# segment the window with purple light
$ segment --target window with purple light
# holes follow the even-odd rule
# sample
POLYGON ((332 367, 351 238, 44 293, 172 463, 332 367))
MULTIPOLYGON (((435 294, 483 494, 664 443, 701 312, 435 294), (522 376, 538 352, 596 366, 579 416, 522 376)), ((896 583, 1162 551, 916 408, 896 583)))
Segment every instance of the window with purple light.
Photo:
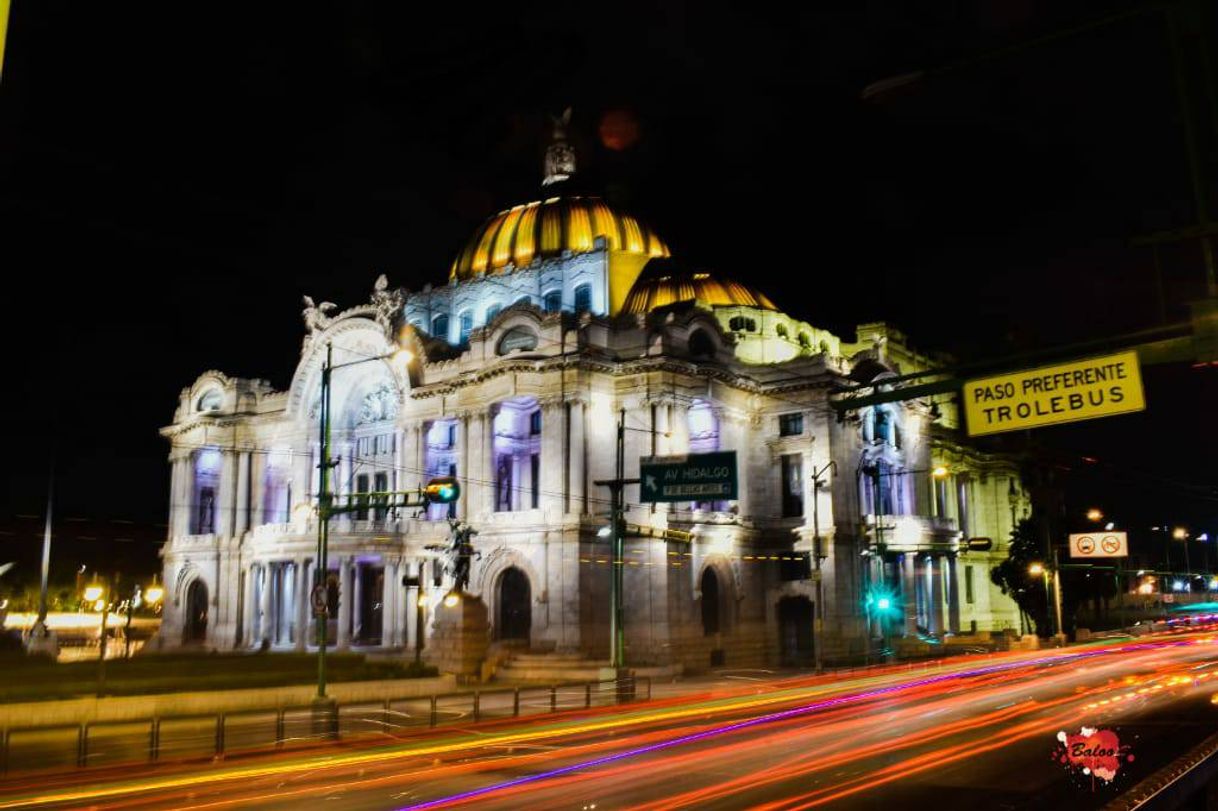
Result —
POLYGON ((540 461, 542 417, 536 398, 520 397, 500 402, 493 422, 495 471, 495 511, 505 512, 536 508, 540 501, 540 461))
POLYGON ((197 451, 194 462, 193 508, 191 512, 191 534, 210 534, 215 532, 216 503, 220 480, 221 452, 213 447, 197 451))

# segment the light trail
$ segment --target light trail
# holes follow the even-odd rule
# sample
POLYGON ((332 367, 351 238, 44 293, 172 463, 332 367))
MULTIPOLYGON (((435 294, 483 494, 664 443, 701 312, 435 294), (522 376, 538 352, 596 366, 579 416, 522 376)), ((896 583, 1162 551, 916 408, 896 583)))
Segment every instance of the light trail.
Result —
MULTIPOLYGON (((463 774, 498 765, 522 766, 580 754, 584 759, 580 763, 407 807, 427 808, 469 797, 483 797, 511 786, 531 785, 657 751, 662 751, 736 731, 763 727, 780 728, 787 719, 799 719, 816 712, 823 723, 835 712, 849 712, 899 695, 904 701, 948 690, 964 683, 1008 679, 1044 666, 1065 674, 1069 669, 1053 667, 1091 660, 1115 661, 1115 654, 1166 650, 1195 643, 1182 637, 1142 642, 1110 644, 1032 657, 1020 654, 978 667, 973 657, 948 671, 909 680, 906 667, 882 670, 850 684, 828 683, 826 678, 803 678, 784 682, 782 689, 755 696, 752 691, 736 691, 736 695, 704 694, 694 697, 676 697, 622 713, 616 706, 596 711, 530 728, 510 730, 472 738, 415 741, 395 748, 318 757, 295 761, 225 769, 217 772, 164 775, 105 785, 96 784, 69 789, 38 786, 36 795, 0 799, 0 809, 33 804, 115 801, 127 806, 143 801, 164 802, 166 794, 152 798, 154 791, 194 800, 201 784, 216 792, 234 781, 284 780, 317 772, 327 774, 350 767, 360 768, 360 779, 343 781, 344 788, 362 784, 384 784, 407 778, 401 770, 426 765, 425 758, 556 739, 602 734, 602 741, 560 750, 477 761, 427 772, 427 777, 463 774), (664 740, 671 730, 604 741, 603 735, 626 727, 635 733, 640 725, 687 721, 728 712, 740 712, 819 696, 832 695, 800 706, 726 724, 713 725, 664 740), (588 754, 625 743, 632 745, 625 751, 588 758, 588 754), (391 770, 395 773, 363 780, 363 770, 391 770)), ((200 808, 250 801, 248 797, 201 804, 200 808)), ((263 799, 285 796, 271 789, 263 799)), ((78 778, 83 781, 98 773, 83 772, 78 778)), ((314 786, 301 791, 313 793, 323 790, 314 786)))
POLYGON ((873 697, 904 692, 917 687, 938 684, 984 674, 999 673, 1031 665, 1045 665, 1109 655, 1120 650, 1152 650, 1192 644, 1183 640, 1136 643, 1111 649, 1094 649, 1014 662, 1006 662, 954 673, 944 674, 820 701, 794 708, 716 727, 712 729, 676 737, 666 741, 637 747, 613 754, 573 764, 424 802, 402 806, 400 811, 412 811, 456 804, 495 793, 552 779, 576 772, 592 769, 611 763, 697 742, 774 722, 856 702, 873 697))

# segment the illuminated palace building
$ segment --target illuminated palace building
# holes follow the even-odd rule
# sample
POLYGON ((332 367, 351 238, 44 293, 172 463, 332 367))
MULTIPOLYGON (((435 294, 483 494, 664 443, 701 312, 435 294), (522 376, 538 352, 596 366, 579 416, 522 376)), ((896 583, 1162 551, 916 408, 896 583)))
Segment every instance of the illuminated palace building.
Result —
POLYGON ((415 651, 417 605, 424 604, 424 651, 434 611, 450 585, 430 546, 446 541, 451 515, 477 529, 469 590, 487 604, 493 657, 527 650, 568 660, 608 659, 610 586, 609 495, 596 481, 614 478, 618 416, 625 420, 625 477, 638 477, 640 457, 734 449, 738 460, 738 500, 640 504, 637 485, 625 488, 629 525, 686 530, 689 540, 629 534, 624 569, 626 663, 675 668, 812 663, 814 640, 827 661, 877 648, 883 636, 899 648, 1020 626, 1015 605, 990 583, 989 568, 1004 555, 1012 523, 1026 511, 1026 498, 1013 465, 961 443, 953 404, 916 401, 875 406, 838 420, 827 402, 831 388, 925 368, 932 362, 882 323, 859 326, 854 344, 787 314, 757 289, 714 271, 689 270, 674 261, 658 233, 604 200, 573 191, 574 158, 560 130, 547 153, 542 199, 505 209, 482 225, 455 258, 446 283, 410 293, 379 279, 369 302, 345 310, 306 299, 306 335, 290 388, 279 392, 266 382, 207 371, 183 391, 172 424, 160 431, 171 444, 172 485, 169 537, 162 551, 167 597, 160 645, 305 651, 317 637, 309 595, 320 578, 328 584, 328 638, 339 648, 415 651), (321 372, 332 350, 332 487, 338 498, 365 505, 331 519, 327 571, 318 579, 316 557, 321 372), (366 493, 412 490, 437 474, 457 476, 462 494, 452 505, 392 510, 366 493), (992 551, 966 551, 968 538, 993 538, 992 551))

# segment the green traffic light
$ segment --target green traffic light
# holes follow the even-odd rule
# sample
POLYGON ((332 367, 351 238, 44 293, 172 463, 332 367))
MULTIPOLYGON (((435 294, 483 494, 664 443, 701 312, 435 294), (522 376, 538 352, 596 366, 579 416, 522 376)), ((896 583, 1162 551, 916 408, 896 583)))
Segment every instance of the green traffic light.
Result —
POLYGON ((460 485, 454 477, 441 477, 430 480, 424 487, 424 496, 429 503, 447 504, 456 501, 460 494, 460 485))

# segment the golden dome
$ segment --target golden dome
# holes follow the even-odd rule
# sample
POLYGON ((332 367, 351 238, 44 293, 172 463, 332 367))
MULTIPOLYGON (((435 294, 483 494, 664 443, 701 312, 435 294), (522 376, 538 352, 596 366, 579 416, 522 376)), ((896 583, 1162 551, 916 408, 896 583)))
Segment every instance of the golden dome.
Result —
POLYGON ((489 273, 504 273, 509 266, 516 268, 527 267, 534 259, 561 256, 564 251, 580 253, 592 250, 595 236, 605 236, 609 250, 646 257, 666 257, 670 255, 667 246, 653 231, 630 215, 615 210, 598 197, 561 196, 516 206, 492 217, 477 230, 452 265, 449 278, 458 281, 489 273))
POLYGON ((632 287, 621 310, 628 313, 646 313, 657 308, 676 303, 695 300, 710 306, 747 306, 767 310, 778 311, 776 305, 763 294, 751 287, 704 271, 691 271, 680 268, 669 260, 654 260, 649 263, 632 287))

